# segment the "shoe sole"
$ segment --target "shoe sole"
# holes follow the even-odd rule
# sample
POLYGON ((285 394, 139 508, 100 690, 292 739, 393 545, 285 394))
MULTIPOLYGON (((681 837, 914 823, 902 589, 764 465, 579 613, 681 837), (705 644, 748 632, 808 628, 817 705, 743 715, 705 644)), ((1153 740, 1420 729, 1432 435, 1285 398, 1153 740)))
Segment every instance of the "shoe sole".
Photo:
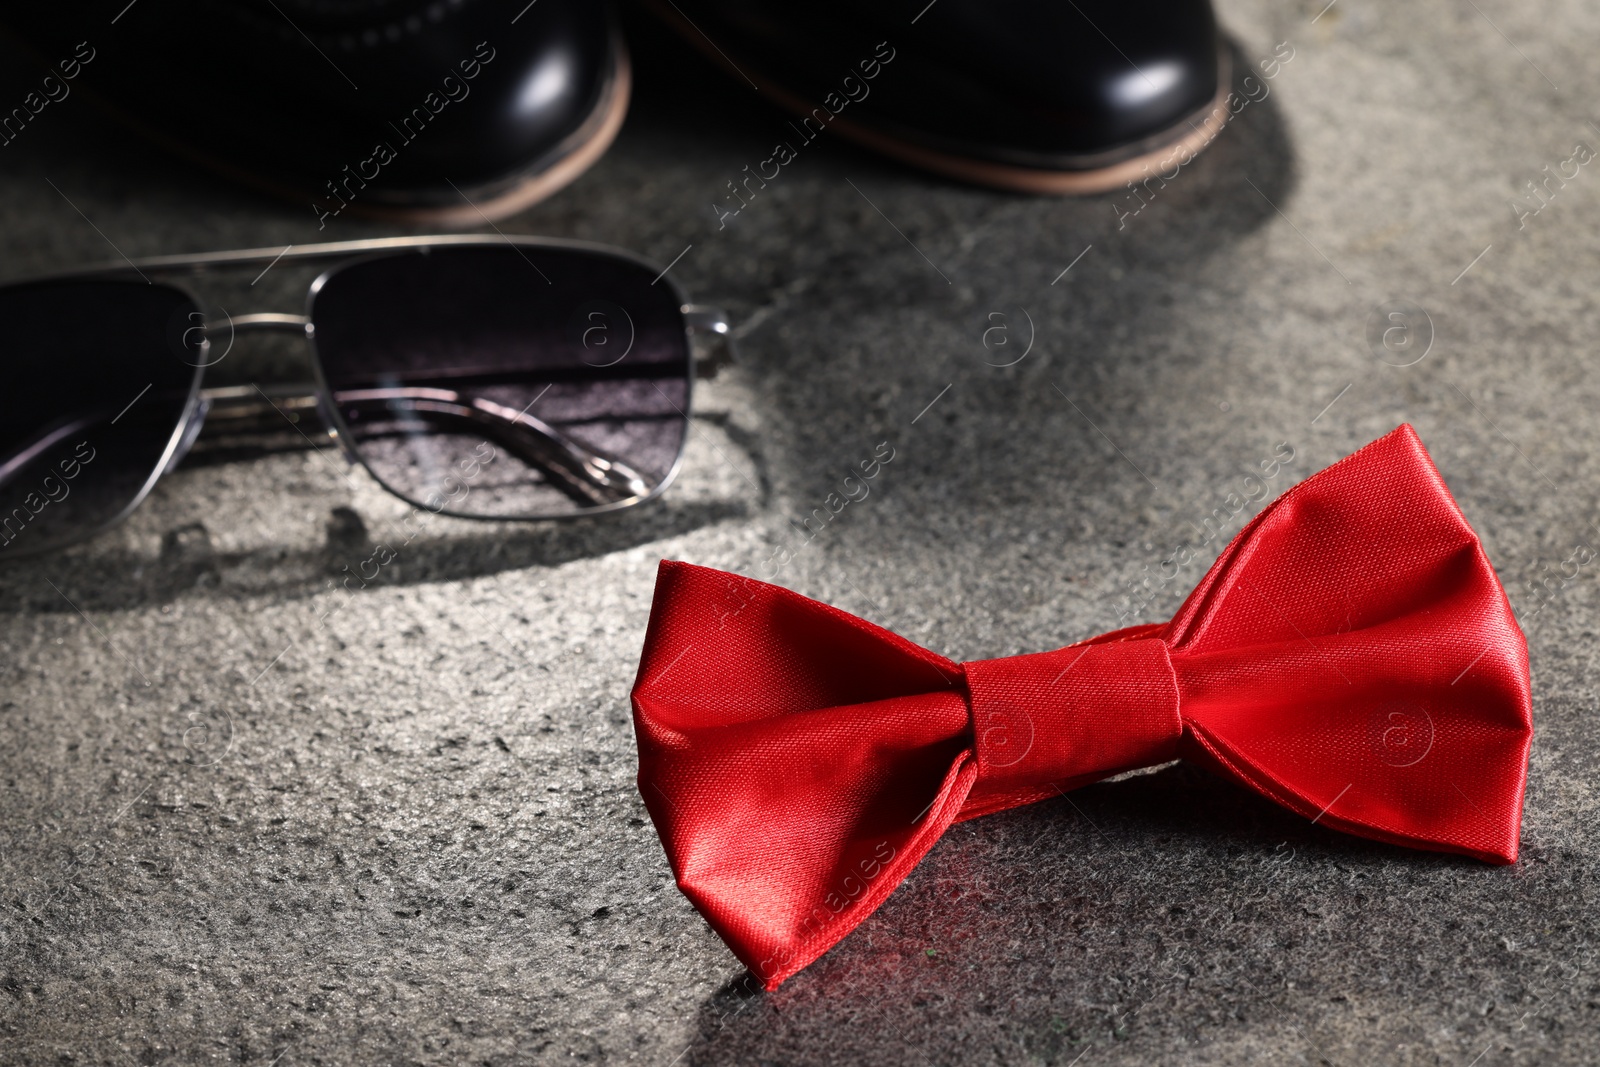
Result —
MULTIPOLYGON (((1191 159, 1223 130, 1228 121, 1227 99, 1231 94, 1231 64, 1227 52, 1219 48, 1218 89, 1211 101, 1162 134, 1152 136, 1157 146, 1107 165, 1077 169, 1050 169, 1006 164, 943 152, 834 116, 826 128, 857 144, 908 165, 978 186, 1040 195, 1085 196, 1120 189, 1130 182, 1148 177, 1151 169, 1170 167, 1175 155, 1187 151, 1191 159)), ((688 44, 734 76, 750 82, 786 110, 800 118, 811 114, 815 105, 762 75, 758 67, 739 67, 686 18, 653 0, 645 0, 645 6, 680 35, 688 44)))

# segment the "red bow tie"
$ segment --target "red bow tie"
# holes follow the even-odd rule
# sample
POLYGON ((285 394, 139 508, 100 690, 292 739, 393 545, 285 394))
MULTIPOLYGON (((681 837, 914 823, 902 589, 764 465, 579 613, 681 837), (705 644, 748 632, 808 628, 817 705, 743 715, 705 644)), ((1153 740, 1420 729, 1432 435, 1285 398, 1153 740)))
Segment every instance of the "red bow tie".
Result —
POLYGON ((1515 862, 1532 723, 1527 647, 1493 569, 1411 426, 1403 426, 1283 494, 1240 532, 1169 623, 1129 628, 1050 652, 957 664, 849 614, 775 586, 688 564, 663 561, 633 698, 640 757, 639 786, 683 891, 754 975, 772 989, 837 943, 884 900, 953 822, 1047 798, 1113 774, 1181 758, 1203 764, 1311 819, 1363 837, 1505 863, 1515 862))

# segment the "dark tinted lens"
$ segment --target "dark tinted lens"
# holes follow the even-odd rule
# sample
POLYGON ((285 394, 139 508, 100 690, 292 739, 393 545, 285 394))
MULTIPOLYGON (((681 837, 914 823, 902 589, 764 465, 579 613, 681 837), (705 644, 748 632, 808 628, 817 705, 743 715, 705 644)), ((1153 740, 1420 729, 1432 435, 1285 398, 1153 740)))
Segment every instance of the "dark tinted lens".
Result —
POLYGON ((112 521, 143 496, 176 437, 201 357, 204 319, 190 297, 176 289, 137 282, 77 281, 39 283, 0 288, 0 559, 78 539, 112 521))
POLYGON ((346 429, 369 468, 390 490, 428 508, 484 517, 552 516, 637 499, 661 485, 676 463, 687 429, 690 359, 680 307, 670 288, 645 267, 600 252, 508 246, 438 248, 359 262, 328 277, 315 298, 312 314, 317 352, 346 429))

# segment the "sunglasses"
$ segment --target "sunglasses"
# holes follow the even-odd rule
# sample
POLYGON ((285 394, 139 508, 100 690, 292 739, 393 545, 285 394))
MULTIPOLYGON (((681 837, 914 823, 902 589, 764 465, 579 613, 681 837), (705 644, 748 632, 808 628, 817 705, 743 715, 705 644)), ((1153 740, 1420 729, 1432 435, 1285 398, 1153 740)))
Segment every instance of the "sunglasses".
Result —
MULTIPOLYGON (((615 512, 657 498, 677 473, 687 436, 697 334, 721 339, 720 356, 731 355, 725 314, 690 304, 665 271, 623 250, 588 243, 519 237, 461 236, 404 238, 155 258, 0 287, 0 559, 36 554, 88 539, 125 518, 202 437, 229 439, 286 428, 310 441, 300 423, 319 416, 327 436, 389 492, 432 513, 487 520, 546 520, 615 512), (260 313, 209 318, 197 296, 169 274, 339 258, 310 285, 303 314, 260 313), (202 389, 205 370, 226 355, 238 333, 267 330, 299 334, 308 344, 315 381, 297 390, 271 394, 257 386, 202 389)), ((719 361, 701 363, 702 376, 713 374, 719 361)))

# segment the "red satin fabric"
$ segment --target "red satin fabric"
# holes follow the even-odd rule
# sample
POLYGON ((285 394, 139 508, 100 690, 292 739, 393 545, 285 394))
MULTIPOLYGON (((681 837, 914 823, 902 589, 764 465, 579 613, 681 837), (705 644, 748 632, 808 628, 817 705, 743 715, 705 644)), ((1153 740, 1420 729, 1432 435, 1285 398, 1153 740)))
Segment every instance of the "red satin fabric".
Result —
POLYGON ((1115 773, 1180 757, 1205 765, 1316 821, 1363 837, 1505 863, 1515 862, 1532 722, 1527 647, 1492 567, 1411 426, 1403 426, 1283 494, 1235 538, 1170 622, 1119 631, 1056 651, 959 665, 849 614, 775 586, 684 563, 663 560, 633 699, 640 758, 639 785, 682 890, 751 972, 772 989, 830 948, 876 908, 953 822, 1047 798, 1115 773))

